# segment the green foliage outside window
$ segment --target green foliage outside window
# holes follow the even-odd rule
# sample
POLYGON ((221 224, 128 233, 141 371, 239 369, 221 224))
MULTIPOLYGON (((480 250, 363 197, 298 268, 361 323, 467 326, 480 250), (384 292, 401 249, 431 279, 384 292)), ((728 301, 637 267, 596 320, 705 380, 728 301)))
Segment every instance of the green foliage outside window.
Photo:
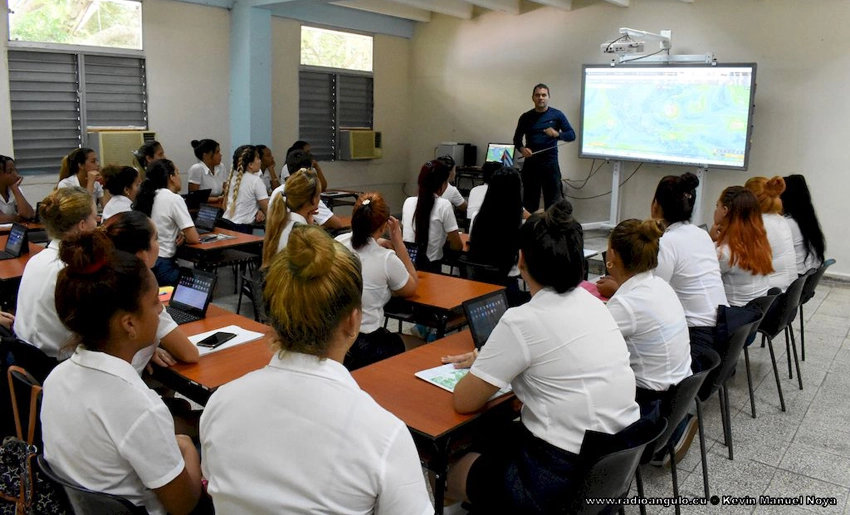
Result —
POLYGON ((302 26, 301 35, 301 64, 306 65, 372 72, 373 40, 371 36, 329 30, 312 27, 302 26))

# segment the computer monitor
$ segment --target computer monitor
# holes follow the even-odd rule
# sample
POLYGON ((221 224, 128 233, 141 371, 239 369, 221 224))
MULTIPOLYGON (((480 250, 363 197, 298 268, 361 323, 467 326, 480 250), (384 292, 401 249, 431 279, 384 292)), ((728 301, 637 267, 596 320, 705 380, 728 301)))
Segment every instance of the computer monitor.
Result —
POLYGON ((512 144, 488 143, 487 150, 484 162, 498 162, 507 167, 514 167, 515 146, 512 144))

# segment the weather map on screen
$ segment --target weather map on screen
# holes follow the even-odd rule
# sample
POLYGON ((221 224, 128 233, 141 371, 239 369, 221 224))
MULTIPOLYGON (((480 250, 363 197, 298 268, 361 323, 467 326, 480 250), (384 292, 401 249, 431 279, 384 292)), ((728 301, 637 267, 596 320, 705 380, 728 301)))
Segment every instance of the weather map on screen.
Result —
POLYGON ((580 157, 642 161, 742 169, 747 168, 756 67, 755 63, 711 66, 676 65, 658 66, 585 66, 583 76, 580 157))

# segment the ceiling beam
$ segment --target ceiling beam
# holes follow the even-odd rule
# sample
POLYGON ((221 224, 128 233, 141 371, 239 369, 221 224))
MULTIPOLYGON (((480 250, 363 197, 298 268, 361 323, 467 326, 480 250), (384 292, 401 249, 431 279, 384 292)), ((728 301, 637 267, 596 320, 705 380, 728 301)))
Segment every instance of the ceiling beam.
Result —
POLYGON ((570 11, 572 8, 572 0, 530 0, 533 2, 538 4, 547 6, 567 11, 570 11))
POLYGON ((472 18, 473 5, 461 0, 394 0, 395 2, 419 9, 430 11, 454 17, 468 20, 472 18))
POLYGON ((512 15, 516 15, 520 14, 520 9, 519 0, 466 0, 474 5, 491 10, 504 12, 512 15))
POLYGON ((431 11, 416 8, 386 0, 343 0, 331 2, 335 5, 380 14, 421 22, 429 22, 431 18, 431 11))
POLYGON ((604 0, 615 5, 622 7, 629 7, 630 3, 630 0, 604 0))

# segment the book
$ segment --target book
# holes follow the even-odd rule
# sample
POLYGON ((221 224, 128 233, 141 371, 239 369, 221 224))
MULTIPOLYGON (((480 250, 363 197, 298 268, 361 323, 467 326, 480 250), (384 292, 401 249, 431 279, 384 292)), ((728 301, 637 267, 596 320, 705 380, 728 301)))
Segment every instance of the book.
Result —
MULTIPOLYGON (((453 364, 447 364, 417 372, 413 375, 423 380, 450 392, 453 392, 456 385, 470 370, 466 368, 455 368, 453 364)), ((491 398, 490 400, 512 391, 510 386, 506 389, 499 389, 491 398)))
POLYGON ((237 336, 223 344, 215 348, 197 347, 201 356, 202 356, 228 348, 259 339, 263 337, 263 333, 247 330, 235 325, 231 325, 225 327, 219 328, 189 337, 189 340, 194 344, 213 334, 220 332, 227 332, 236 334, 237 336))

